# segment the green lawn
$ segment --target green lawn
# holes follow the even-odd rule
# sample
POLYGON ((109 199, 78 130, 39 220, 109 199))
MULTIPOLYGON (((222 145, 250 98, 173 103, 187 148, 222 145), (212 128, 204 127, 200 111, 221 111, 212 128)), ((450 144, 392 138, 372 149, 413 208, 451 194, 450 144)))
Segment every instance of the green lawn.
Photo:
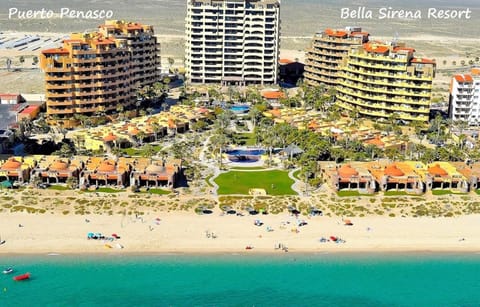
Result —
POLYGON ((294 172, 293 173, 293 177, 297 179, 298 180, 302 181, 301 177, 300 179, 300 174, 301 170, 299 170, 301 169, 297 170, 294 172))
POLYGON ((410 194, 408 194, 404 191, 395 191, 391 190, 393 191, 386 191, 384 192, 384 196, 407 196, 410 194))
POLYGON ((348 197, 365 196, 369 196, 371 197, 376 195, 372 194, 361 194, 357 191, 342 190, 337 192, 337 195, 341 197, 348 197))
POLYGON ((261 166, 253 167, 247 167, 249 166, 245 167, 238 166, 230 168, 230 170, 260 170, 265 169, 265 168, 261 166))
POLYGON ((48 187, 48 189, 62 191, 69 190, 71 189, 65 186, 57 185, 52 185, 48 187))
POLYGON ((210 179, 214 176, 212 175, 210 175, 206 177, 205 180, 208 186, 212 187, 214 186, 210 183, 210 179))
POLYGON ((166 190, 160 189, 151 189, 153 188, 150 189, 147 191, 143 193, 147 193, 160 195, 166 195, 171 193, 171 192, 166 190))
MULTIPOLYGON (((145 154, 145 147, 146 145, 141 146, 143 147, 136 148, 130 147, 132 148, 127 148, 121 149, 121 152, 128 155, 133 156, 144 156, 145 154)), ((157 152, 161 150, 163 148, 159 145, 153 145, 152 148, 155 151, 153 152, 157 152)))
POLYGON ((87 190, 84 192, 93 192, 110 193, 116 193, 125 192, 125 190, 120 190, 109 188, 104 187, 94 190, 87 190))
POLYGON ((439 196, 440 195, 447 195, 452 194, 454 193, 450 190, 432 190, 432 194, 435 195, 439 196))
POLYGON ((455 192, 450 190, 432 190, 432 194, 435 195, 447 195, 451 194, 458 195, 468 195, 468 193, 455 192))
POLYGON ((237 132, 236 137, 241 145, 251 146, 255 146, 256 145, 256 141, 255 134, 253 133, 238 133, 237 132))
POLYGON ((218 194, 224 195, 233 194, 243 194, 248 195, 249 189, 256 188, 265 189, 268 195, 296 195, 296 193, 290 188, 294 181, 288 177, 288 171, 273 170, 271 171, 253 171, 249 172, 235 171, 224 173, 217 177, 214 181, 219 185, 218 194))

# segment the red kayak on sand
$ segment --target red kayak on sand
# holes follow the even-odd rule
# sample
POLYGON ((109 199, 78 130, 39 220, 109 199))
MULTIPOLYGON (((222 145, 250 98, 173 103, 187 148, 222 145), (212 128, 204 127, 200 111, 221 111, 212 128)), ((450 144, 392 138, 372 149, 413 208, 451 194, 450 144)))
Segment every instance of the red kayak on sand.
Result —
POLYGON ((30 273, 26 273, 21 275, 15 276, 14 275, 13 280, 18 281, 26 280, 30 278, 30 273))

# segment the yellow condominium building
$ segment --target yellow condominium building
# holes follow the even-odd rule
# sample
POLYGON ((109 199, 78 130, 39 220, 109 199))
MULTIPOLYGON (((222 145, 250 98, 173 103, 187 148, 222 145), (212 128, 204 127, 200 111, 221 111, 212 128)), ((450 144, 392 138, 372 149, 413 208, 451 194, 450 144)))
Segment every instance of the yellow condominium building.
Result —
POLYGON ((352 47, 343 63, 339 77, 343 79, 337 85, 337 104, 344 109, 357 110, 360 114, 373 117, 387 119, 392 118, 408 121, 419 121, 424 122, 428 121, 431 101, 432 86, 436 65, 434 60, 414 58, 414 49, 406 47, 402 44, 394 43, 386 44, 375 42, 369 42, 360 46, 352 47))
POLYGON ((159 80, 159 70, 160 62, 159 49, 160 45, 154 35, 154 31, 152 25, 144 25, 136 23, 114 20, 110 21, 106 21, 104 25, 99 26, 99 32, 106 37, 113 37, 117 39, 126 40, 127 48, 130 53, 132 66, 131 71, 133 79, 133 83, 136 88, 151 85, 159 80))
POLYGON ((346 58, 351 47, 360 45, 367 42, 369 38, 369 32, 362 32, 362 29, 357 27, 348 27, 344 30, 339 30, 327 29, 314 35, 311 46, 307 51, 305 65, 304 79, 306 84, 316 86, 321 84, 330 85, 336 85, 338 81, 338 74, 342 61, 346 58))
POLYGON ((71 125, 70 119, 76 114, 89 116, 102 112, 115 111, 119 105, 125 107, 132 105, 136 100, 136 89, 154 82, 158 81, 157 68, 158 61, 156 40, 152 38, 153 31, 150 27, 137 24, 112 21, 100 27, 100 31, 91 33, 72 33, 70 39, 63 40, 63 47, 43 50, 40 56, 40 64, 45 73, 45 78, 47 114, 50 118, 61 122, 66 126, 71 125))

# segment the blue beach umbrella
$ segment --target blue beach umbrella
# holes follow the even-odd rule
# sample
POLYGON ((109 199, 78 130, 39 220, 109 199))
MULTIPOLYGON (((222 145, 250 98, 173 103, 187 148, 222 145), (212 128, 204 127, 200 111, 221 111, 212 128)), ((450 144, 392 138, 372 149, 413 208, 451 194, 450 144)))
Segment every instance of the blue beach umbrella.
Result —
POLYGON ((2 188, 12 188, 13 186, 12 182, 8 180, 4 180, 6 181, 2 181, 0 184, 2 188))

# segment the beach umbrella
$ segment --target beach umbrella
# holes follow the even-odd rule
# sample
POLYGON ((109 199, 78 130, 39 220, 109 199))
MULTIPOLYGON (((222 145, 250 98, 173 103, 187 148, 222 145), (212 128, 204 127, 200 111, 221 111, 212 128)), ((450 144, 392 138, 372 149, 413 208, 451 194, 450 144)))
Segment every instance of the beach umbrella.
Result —
POLYGON ((2 181, 0 184, 2 188, 12 188, 13 186, 12 182, 8 181, 10 180, 4 180, 6 181, 2 181))
POLYGON ((348 226, 352 226, 354 224, 350 221, 352 220, 347 219, 345 221, 344 219, 344 224, 348 226))
POLYGON ((88 238, 90 238, 94 237, 94 233, 93 232, 89 232, 87 235, 88 238))

